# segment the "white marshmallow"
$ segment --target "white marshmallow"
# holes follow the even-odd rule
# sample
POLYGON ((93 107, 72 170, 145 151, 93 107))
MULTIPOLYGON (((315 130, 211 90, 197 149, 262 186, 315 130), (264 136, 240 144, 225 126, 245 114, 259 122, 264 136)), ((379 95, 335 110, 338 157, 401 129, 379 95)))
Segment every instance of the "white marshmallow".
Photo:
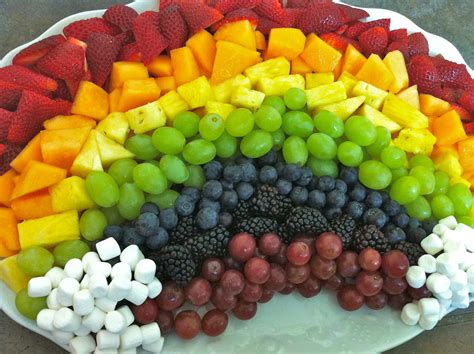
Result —
POLYGON ((135 320, 134 316, 129 306, 125 305, 117 309, 118 312, 124 317, 126 326, 130 326, 135 320))
POLYGON ((52 288, 56 288, 58 287, 61 280, 65 277, 63 269, 58 267, 53 267, 44 275, 49 278, 51 282, 52 286, 52 288))
POLYGON ((73 299, 73 308, 76 313, 81 316, 87 315, 93 311, 95 306, 94 299, 91 293, 88 289, 82 289, 84 290, 80 290, 74 294, 73 299))
POLYGON ((443 243, 438 235, 437 235, 433 233, 423 239, 420 244, 423 249, 429 254, 434 255, 438 253, 443 250, 443 243))
POLYGON ((454 274, 454 275, 450 277, 450 289, 454 291, 455 291, 463 289, 467 289, 468 279, 467 273, 465 271, 459 270, 454 274))
POLYGON ((119 349, 118 354, 137 354, 137 348, 124 349, 120 348, 119 349))
POLYGON ((152 299, 156 298, 161 292, 162 290, 162 284, 156 277, 147 285, 148 289, 148 297, 152 299))
POLYGON ((82 325, 90 329, 91 331, 92 332, 97 333, 104 325, 105 321, 106 313, 104 312, 100 309, 96 307, 91 313, 83 317, 82 321, 82 325))
POLYGON ((425 330, 430 330, 434 328, 438 322, 439 320, 439 316, 437 313, 436 315, 422 316, 420 318, 419 323, 418 323, 421 328, 425 330))
POLYGON ((56 330, 55 330, 51 332, 51 333, 56 342, 63 345, 67 345, 74 336, 75 335, 71 332, 56 330))
MULTIPOLYGON (((465 253, 466 253, 466 249, 463 242, 451 241, 447 241, 444 245, 444 250, 445 252, 452 253, 458 255, 465 253)), ((459 260, 458 263, 460 263, 459 260)))
POLYGON ((469 296, 469 292, 467 287, 466 287, 453 292, 452 297, 451 299, 453 304, 455 304, 464 301, 464 298, 469 296))
POLYGON ((452 230, 448 230, 440 237, 443 243, 452 242, 462 242, 462 235, 456 231, 452 230))
POLYGON ((120 301, 126 298, 130 293, 132 289, 132 283, 129 279, 125 278, 117 277, 110 282, 107 293, 107 297, 112 300, 116 301, 120 301))
POLYGON ((123 262, 118 262, 112 267, 111 276, 112 279, 119 277, 128 278, 126 279, 132 280, 132 274, 130 266, 127 263, 123 262))
POLYGON ((120 312, 116 311, 112 311, 107 313, 105 320, 105 327, 109 332, 114 333, 121 333, 126 326, 126 322, 125 319, 120 312))
POLYGON ((106 277, 102 274, 100 273, 96 273, 92 275, 91 274, 89 281, 89 289, 93 297, 97 298, 106 296, 107 295, 108 285, 106 277))
POLYGON ((439 321, 445 317, 445 316, 448 312, 448 308, 446 308, 443 306, 440 307, 439 317, 438 315, 439 321))
POLYGON ((423 298, 419 300, 418 305, 419 310, 422 316, 437 315, 438 317, 440 309, 440 304, 438 300, 434 298, 423 298))
POLYGON ((151 353, 158 354, 162 352, 164 341, 164 337, 162 337, 155 342, 148 344, 143 344, 142 347, 145 350, 151 353))
POLYGON ((80 288, 80 284, 76 279, 70 278, 64 278, 60 283, 58 287, 57 299, 60 304, 67 307, 73 305, 73 296, 80 288))
POLYGON ((74 259, 70 259, 66 264, 65 263, 64 270, 66 277, 69 277, 78 280, 78 281, 82 279, 84 272, 83 265, 81 260, 76 258, 72 258, 74 259))
POLYGON ((99 298, 95 299, 95 306, 104 311, 105 312, 109 312, 115 310, 117 303, 117 301, 112 300, 106 297, 101 297, 103 298, 99 298))
POLYGON ((87 252, 82 258, 83 268, 87 274, 88 271, 89 273, 89 266, 94 263, 100 262, 100 259, 97 253, 90 251, 92 252, 87 252))
POLYGON ((101 241, 96 244, 97 253, 98 253, 101 260, 106 261, 114 258, 119 256, 121 252, 120 247, 118 243, 113 237, 110 237, 106 239, 101 241))
POLYGON ((111 267, 110 263, 104 262, 97 262, 89 265, 88 269, 88 273, 90 276, 96 273, 98 273, 102 274, 106 277, 110 276, 111 272, 111 267))
POLYGON ((439 301, 440 299, 447 300, 451 300, 453 294, 452 290, 449 289, 446 291, 438 293, 434 293, 434 295, 439 301))
POLYGON ((448 290, 450 286, 450 282, 448 277, 442 274, 438 273, 433 273, 427 277, 426 285, 429 290, 433 293, 442 293, 448 290))
POLYGON ((143 341, 142 334, 140 328, 136 325, 131 325, 121 334, 120 339, 120 349, 129 349, 136 348, 142 344, 142 339, 143 341))
POLYGON ((464 244, 465 248, 472 252, 474 249, 473 250, 474 244, 474 229, 464 224, 460 223, 461 224, 458 224, 455 230, 457 232, 463 236, 461 238, 464 244))
POLYGON ((420 311, 417 305, 416 305, 412 303, 408 303, 402 308, 401 315, 401 319, 404 323, 408 325, 412 325, 412 326, 417 324, 420 318, 420 311))
POLYGON ((71 353, 76 354, 86 354, 90 353, 94 351, 96 347, 96 344, 94 338, 90 335, 86 336, 73 338, 69 343, 69 346, 71 353))
POLYGON ((418 266, 410 266, 406 274, 406 279, 408 284, 412 287, 417 289, 423 286, 426 282, 426 276, 425 272, 422 267, 418 266))
POLYGON ((112 333, 106 330, 100 330, 97 334, 96 339, 97 343, 97 347, 101 350, 110 349, 115 349, 119 348, 120 344, 120 335, 116 333, 112 333))
POLYGON ((418 265, 428 274, 436 272, 436 258, 429 254, 423 254, 418 260, 418 265))
POLYGON ((51 309, 42 309, 38 314, 36 318, 36 322, 39 328, 49 331, 53 331, 55 329, 53 324, 54 318, 56 311, 51 309))
POLYGON ((47 305, 49 309, 56 310, 60 309, 62 307, 57 298, 58 289, 52 289, 51 293, 48 295, 47 300, 47 305))
POLYGON ((468 280, 468 285, 469 291, 470 293, 474 293, 474 265, 470 267, 469 267, 466 272, 468 280))
POLYGON ((445 275, 449 277, 455 274, 458 269, 458 265, 457 260, 454 254, 448 253, 441 253, 436 259, 436 264, 437 272, 438 272, 445 275))
POLYGON ((470 299, 469 296, 465 296, 464 298, 460 298, 459 301, 455 302, 453 300, 453 304, 452 305, 457 308, 463 309, 468 308, 470 303, 470 299))
POLYGON ((67 307, 62 307, 64 308, 59 309, 55 314, 53 323, 55 328, 59 330, 73 332, 79 328, 81 324, 81 320, 80 316, 67 307))
POLYGON ((147 324, 140 327, 140 328, 142 335, 142 345, 150 344, 157 341, 161 336, 161 332, 159 327, 157 323, 156 322, 152 322, 152 323, 147 324))
POLYGON ((81 325, 74 333, 77 336, 86 336, 90 334, 91 332, 91 330, 87 327, 82 324, 81 325))
POLYGON ((134 245, 130 245, 124 249, 120 255, 120 260, 125 263, 129 264, 130 267, 132 271, 134 271, 136 266, 139 261, 145 258, 138 246, 134 245))
POLYGON ((439 219, 439 224, 440 224, 444 225, 453 230, 455 229, 458 224, 456 218, 453 216, 449 216, 440 220, 439 219))
POLYGON ((90 278, 89 274, 85 274, 80 283, 80 289, 88 289, 89 287, 89 282, 90 278))
POLYGON ((447 310, 451 307, 452 301, 451 299, 438 299, 438 300, 440 304, 440 309, 444 309, 443 308, 447 310))
POLYGON ((474 253, 468 252, 466 252, 463 258, 461 263, 459 265, 460 269, 467 271, 470 267, 474 265, 474 253))
POLYGON ((118 350, 116 349, 109 349, 103 350, 96 348, 94 352, 94 354, 118 354, 118 350))
POLYGON ((52 288, 51 280, 47 277, 44 276, 40 277, 36 277, 29 280, 28 285, 28 295, 33 298, 42 297, 48 296, 51 292, 52 288))
POLYGON ((449 230, 451 230, 445 225, 442 224, 438 224, 433 227, 433 231, 431 231, 439 236, 443 236, 446 231, 449 230))
POLYGON ((145 285, 137 281, 133 280, 131 283, 132 287, 130 292, 126 299, 135 305, 140 305, 144 303, 148 296, 148 287, 145 285))
POLYGON ((155 276, 156 270, 156 263, 150 259, 143 259, 138 262, 135 268, 134 275, 134 279, 144 284, 148 284, 152 282, 155 276))

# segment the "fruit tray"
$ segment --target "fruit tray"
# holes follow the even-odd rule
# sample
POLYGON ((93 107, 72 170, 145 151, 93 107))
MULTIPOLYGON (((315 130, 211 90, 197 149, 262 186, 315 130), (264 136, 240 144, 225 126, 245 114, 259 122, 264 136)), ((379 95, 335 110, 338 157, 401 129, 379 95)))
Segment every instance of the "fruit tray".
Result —
MULTIPOLYGON (((325 289, 314 299, 305 299, 294 294, 288 296, 276 295, 270 303, 259 307, 259 315, 250 321, 244 322, 231 317, 225 334, 215 339, 201 334, 191 341, 182 341, 175 334, 167 335, 165 342, 163 353, 203 352, 204 348, 207 353, 217 353, 222 352, 231 353, 254 352, 262 353, 279 352, 285 353, 300 352, 381 352, 397 346, 420 334, 423 330, 417 326, 407 326, 400 319, 400 313, 387 307, 378 311, 372 311, 366 307, 354 312, 341 311, 337 303, 336 297, 325 289)), ((389 10, 371 8, 366 10, 370 15, 367 21, 389 17, 392 21, 392 29, 405 28, 410 32, 422 32, 428 40, 430 47, 430 54, 434 55, 440 53, 447 59, 458 63, 467 64, 455 46, 445 39, 425 31, 403 15, 389 10)), ((17 311, 15 304, 15 295, 0 279, 0 310, 4 311, 9 317, 26 328, 54 341, 50 333, 39 328, 34 321, 28 320, 17 311)), ((68 17, 58 22, 35 40, 11 51, 0 61, 0 67, 9 65, 17 53, 35 41, 52 35, 61 33, 63 28, 74 21, 101 16, 105 10, 99 10, 79 13, 68 17)), ((157 10, 157 2, 153 0, 139 0, 127 5, 140 13, 149 10, 157 10)), ((68 346, 57 343, 68 351, 68 346)), ((468 71, 472 76, 473 72, 468 66, 468 71)))

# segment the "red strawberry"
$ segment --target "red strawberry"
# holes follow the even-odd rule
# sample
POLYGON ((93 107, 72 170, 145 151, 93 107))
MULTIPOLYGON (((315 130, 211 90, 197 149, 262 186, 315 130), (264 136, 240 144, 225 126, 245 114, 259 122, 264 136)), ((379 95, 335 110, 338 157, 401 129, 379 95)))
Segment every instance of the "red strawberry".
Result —
POLYGON ((465 91, 458 101, 459 104, 461 105, 467 110, 472 113, 474 113, 474 92, 472 91, 465 91))
POLYGON ((121 61, 140 61, 141 57, 140 50, 138 45, 136 42, 132 42, 122 47, 122 48, 118 56, 118 60, 121 61))
POLYGON ((311 1, 312 0, 287 0, 287 8, 305 8, 311 1))
POLYGON ((58 45, 37 62, 36 66, 39 71, 47 75, 58 79, 71 80, 75 80, 81 78, 85 71, 85 53, 82 47, 65 42, 58 45))
POLYGON ((389 31, 390 27, 391 20, 389 19, 378 19, 380 20, 376 20, 368 22, 357 22, 354 24, 349 26, 349 27, 345 33, 345 36, 349 38, 354 39, 367 30, 374 27, 382 27, 389 31))
POLYGON ((173 0, 160 0, 159 3, 159 9, 160 11, 171 4, 175 3, 175 1, 173 0))
POLYGON ((294 27, 298 19, 302 14, 305 10, 306 9, 300 8, 286 8, 284 9, 286 20, 285 26, 290 27, 294 27))
POLYGON ((80 40, 74 37, 69 37, 68 39, 67 37, 67 42, 74 45, 81 47, 84 51, 85 52, 87 48, 87 44, 83 41, 80 40))
POLYGON ((308 7, 296 21, 296 27, 302 30, 306 34, 314 32, 319 35, 323 33, 333 32, 339 28, 343 23, 342 15, 334 4, 313 4, 308 7))
POLYGON ((420 32, 416 32, 409 35, 408 37, 409 53, 410 57, 412 57, 418 55, 428 55, 429 50, 429 46, 427 41, 424 35, 420 32))
POLYGON ((462 95, 462 90, 448 87, 442 87, 434 92, 435 96, 451 103, 455 103, 459 100, 462 95))
POLYGON ((474 119, 474 115, 470 113, 463 107, 457 104, 452 104, 451 107, 453 109, 458 113, 461 118, 462 121, 465 122, 473 121, 474 119))
POLYGON ((16 110, 16 107, 21 97, 22 92, 24 88, 18 85, 11 83, 0 81, 0 108, 12 111, 16 110))
POLYGON ((106 10, 103 16, 105 20, 121 29, 124 32, 132 29, 134 19, 138 16, 138 13, 133 9, 127 6, 121 4, 117 4, 110 7, 106 10))
POLYGON ((345 33, 348 28, 348 25, 343 25, 339 27, 335 32, 336 33, 342 35, 345 33))
POLYGON ((120 42, 122 46, 124 46, 135 41, 134 35, 132 30, 127 30, 113 37, 115 38, 120 42))
POLYGON ((327 33, 322 35, 319 37, 334 48, 342 52, 344 52, 349 44, 351 44, 357 48, 358 50, 360 47, 358 42, 344 37, 336 33, 327 33))
POLYGON ((91 33, 97 32, 104 33, 111 35, 116 35, 120 33, 120 29, 116 26, 108 22, 102 18, 92 18, 88 19, 76 21, 70 24, 63 29, 63 33, 68 37, 74 37, 85 42, 91 33))
POLYGON ((26 66, 34 64, 47 53, 53 48, 57 45, 65 41, 64 35, 54 35, 43 39, 23 49, 13 58, 12 63, 16 65, 21 65, 26 66))
POLYGON ((8 171, 11 167, 10 168, 10 163, 22 150, 24 146, 22 145, 11 144, 6 142, 6 143, 2 144, 1 148, 2 152, 0 155, 0 175, 1 175, 8 171))
POLYGON ((223 18, 223 16, 220 12, 204 3, 203 0, 176 0, 176 2, 179 6, 181 12, 187 24, 191 34, 195 33, 202 29, 209 27, 215 23, 223 18))
POLYGON ((253 27, 257 27, 259 19, 257 14, 253 10, 244 8, 227 13, 224 18, 211 26, 211 30, 215 32, 223 25, 228 23, 233 22, 244 20, 249 20, 253 27))
POLYGON ((436 94, 440 89, 439 78, 438 73, 432 59, 428 56, 422 55, 412 57, 407 67, 410 81, 410 85, 418 85, 418 91, 421 93, 436 94))
POLYGON ((54 96, 55 99, 60 99, 70 101, 74 100, 70 93, 67 83, 63 80, 58 80, 58 89, 55 91, 54 96))
POLYGON ((1 109, 0 110, 0 142, 2 142, 6 141, 8 134, 8 132, 14 113, 7 110, 1 109))
POLYGON ((471 79, 469 73, 466 68, 465 64, 459 64, 446 60, 447 59, 436 58, 434 62, 437 68, 440 80, 440 82, 444 85, 456 88, 461 88, 468 89, 471 79))
POLYGON ((38 73, 28 68, 22 66, 16 65, 11 65, 1 68, 0 69, 0 77, 2 81, 13 83, 41 94, 47 94, 56 90, 57 88, 57 82, 53 79, 38 73))
POLYGON ((179 10, 179 5, 173 4, 168 6, 159 12, 159 28, 164 36, 168 42, 168 50, 170 50, 184 46, 186 41, 188 37, 188 28, 186 23, 184 19, 179 10))
POLYGON ((405 62, 408 63, 409 60, 408 45, 404 43, 396 41, 390 43, 386 51, 387 53, 393 51, 397 50, 401 52, 403 54, 405 62))
POLYGON ((369 13, 364 10, 352 7, 347 5, 341 4, 336 4, 337 8, 338 8, 342 15, 342 18, 344 23, 348 23, 368 17, 369 17, 369 13))
POLYGON ((77 92, 79 85, 81 81, 92 81, 92 75, 90 71, 91 70, 87 70, 81 78, 76 80, 66 80, 65 82, 68 89, 71 97, 74 98, 77 92))
POLYGON ((261 0, 216 0, 215 4, 213 7, 224 15, 232 11, 244 8, 251 9, 258 5, 259 4, 261 0))
POLYGON ((147 11, 138 16, 134 21, 133 30, 137 43, 141 53, 141 57, 146 66, 147 65, 162 53, 167 48, 168 44, 167 40, 161 33, 159 29, 159 12, 147 11))
POLYGON ((408 36, 407 29, 403 28, 402 29, 398 29, 390 31, 389 34, 389 41, 392 42, 397 42, 406 43, 407 47, 408 45, 408 36))
POLYGON ((255 13, 261 17, 264 17, 273 21, 282 24, 280 25, 285 25, 285 21, 286 17, 281 4, 278 0, 261 0, 258 4, 254 9, 255 13))
POLYGON ((474 122, 469 122, 471 123, 464 124, 464 129, 467 135, 471 135, 474 134, 474 122))
POLYGON ((362 33, 358 38, 360 44, 362 48, 365 55, 368 56, 373 53, 377 54, 382 57, 388 44, 388 32, 382 27, 374 27, 362 33))
POLYGON ((272 29, 281 27, 281 24, 271 20, 264 17, 260 17, 256 29, 261 32, 265 35, 269 35, 271 30, 272 29))
POLYGON ((100 86, 103 86, 107 79, 112 69, 112 65, 116 60, 121 49, 121 43, 114 37, 110 35, 102 33, 92 33, 88 38, 86 56, 89 68, 92 76, 93 82, 100 86))

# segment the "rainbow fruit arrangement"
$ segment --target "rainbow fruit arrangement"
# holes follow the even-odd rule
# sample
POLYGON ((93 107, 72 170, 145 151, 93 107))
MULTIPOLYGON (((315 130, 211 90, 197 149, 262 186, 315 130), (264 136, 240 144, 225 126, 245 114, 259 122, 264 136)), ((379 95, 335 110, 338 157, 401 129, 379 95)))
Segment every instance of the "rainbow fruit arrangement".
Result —
POLYGON ((347 311, 366 306, 379 310, 387 304, 402 311, 403 322, 430 330, 450 307, 467 307, 474 288, 474 218, 471 188, 474 178, 473 82, 465 66, 428 55, 428 43, 421 33, 408 34, 405 29, 390 30, 390 19, 361 22, 368 12, 327 1, 288 1, 285 8, 277 0, 221 1, 161 0, 160 11, 140 14, 123 5, 112 6, 99 18, 77 21, 64 28, 64 34, 46 38, 18 52, 11 65, 0 69, 0 194, 0 258, 0 277, 17 295, 17 309, 75 352, 142 348, 159 353, 164 343, 160 335, 174 330, 181 339, 192 339, 201 331, 213 337, 226 330, 229 310, 240 320, 252 319, 259 303, 268 302, 276 291, 286 295, 296 290, 304 297, 316 296, 323 287, 336 291, 339 305, 347 311), (181 310, 185 303, 193 304, 195 310, 181 310))

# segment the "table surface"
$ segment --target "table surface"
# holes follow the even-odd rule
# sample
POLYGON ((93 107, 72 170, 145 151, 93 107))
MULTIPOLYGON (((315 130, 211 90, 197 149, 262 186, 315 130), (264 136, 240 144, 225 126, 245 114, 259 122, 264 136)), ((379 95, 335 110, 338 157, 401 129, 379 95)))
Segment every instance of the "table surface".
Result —
MULTIPOLYGON (((472 15, 474 8, 474 2, 466 0, 346 0, 347 3, 367 7, 385 8, 399 12, 410 18, 422 28, 445 38, 452 42, 460 51, 469 65, 474 68, 474 47, 472 39, 474 28, 472 21, 472 15)), ((0 44, 0 57, 17 46, 35 38, 57 21, 71 14, 88 10, 103 8, 115 3, 126 3, 130 1, 96 0, 21 0, 0 0, 0 32, 3 38, 0 44), (34 17, 30 4, 35 4, 34 17)), ((472 353, 474 349, 474 336, 470 335, 474 332, 474 304, 469 309, 455 312, 441 321, 435 329, 424 333, 404 344, 387 352, 392 354, 413 353, 472 353)), ((0 353, 65 353, 62 349, 46 339, 27 330, 6 317, 4 313, 0 311, 0 341, 2 345, 0 353)))

